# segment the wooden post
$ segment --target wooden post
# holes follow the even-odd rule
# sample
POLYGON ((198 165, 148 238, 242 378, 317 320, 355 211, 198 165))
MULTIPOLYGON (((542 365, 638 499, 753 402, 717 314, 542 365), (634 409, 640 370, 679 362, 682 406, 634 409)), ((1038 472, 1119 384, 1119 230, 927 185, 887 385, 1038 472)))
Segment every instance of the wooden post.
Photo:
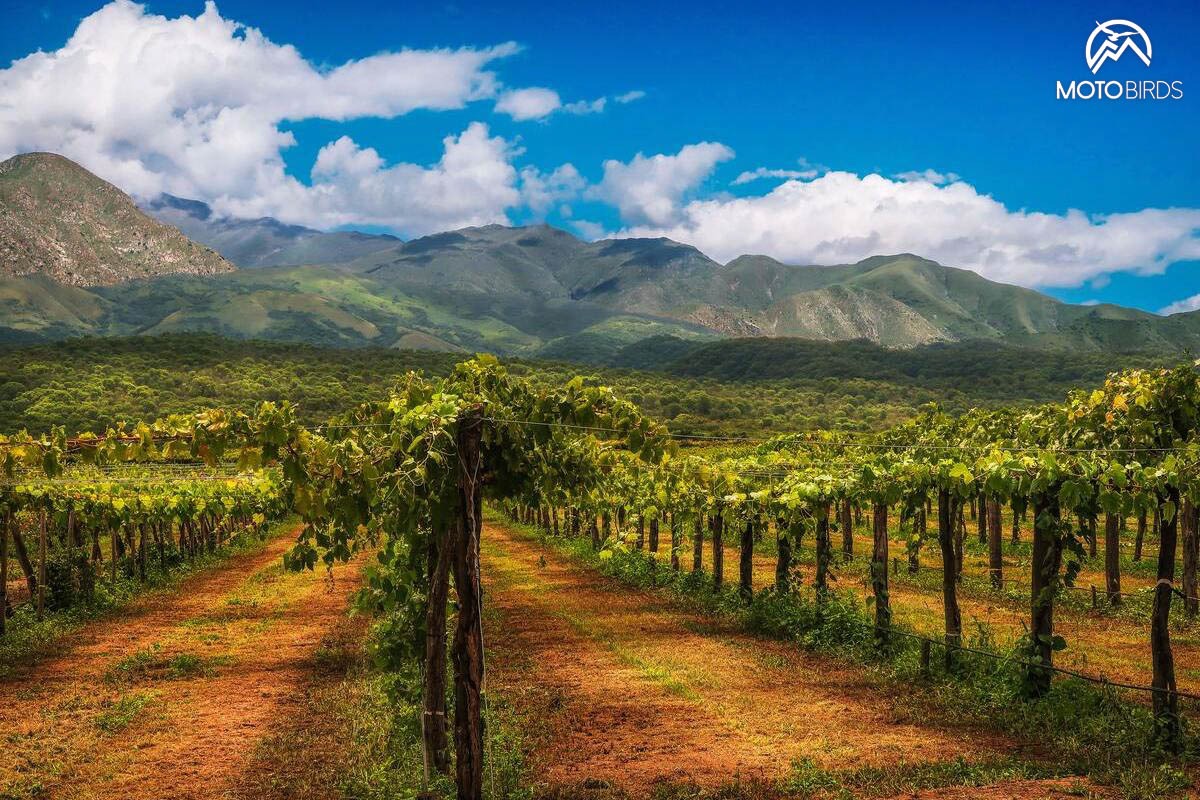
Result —
POLYGON ((644 550, 646 545, 645 524, 645 517, 644 513, 639 513, 637 524, 637 534, 636 545, 638 550, 644 550))
POLYGON ((1023 512, 1023 508, 1019 510, 1017 501, 1014 499, 1010 505, 1012 514, 1011 543, 1015 545, 1020 543, 1020 519, 1023 512))
POLYGON ((482 519, 482 456, 481 451, 482 417, 479 409, 470 409, 459 415, 457 436, 458 478, 458 509, 453 571, 458 601, 458 618, 452 646, 452 654, 455 670, 455 739, 457 800, 482 800, 483 750, 483 722, 481 710, 484 670, 479 549, 482 519))
POLYGON ((957 509, 954 537, 954 557, 956 573, 956 579, 960 584, 962 581, 964 562, 966 524, 963 509, 964 504, 960 501, 956 501, 954 505, 957 509))
POLYGON ((692 571, 696 573, 701 571, 703 566, 704 526, 704 515, 699 511, 697 511, 694 518, 693 539, 693 558, 692 571))
POLYGON ((989 525, 988 510, 989 502, 985 494, 980 494, 977 501, 979 506, 978 521, 978 540, 980 545, 987 545, 989 542, 989 525))
POLYGON ((715 591, 719 591, 723 583, 723 536, 724 520, 719 507, 717 512, 710 517, 713 551, 713 582, 715 591))
POLYGON ((782 594, 789 591, 792 554, 792 547, 789 532, 784 518, 780 517, 776 521, 777 549, 777 559, 775 581, 776 592, 782 594))
POLYGON ((1030 631, 1034 663, 1027 668, 1026 685, 1031 696, 1042 697, 1050 690, 1052 671, 1044 668, 1053 665, 1054 603, 1062 556, 1062 539, 1060 529, 1060 512, 1056 490, 1035 497, 1034 506, 1034 534, 1031 564, 1032 579, 1031 596, 1031 620, 1030 631))
POLYGON ((1200 606, 1200 601, 1197 600, 1197 563, 1200 558, 1200 534, 1198 534, 1198 516, 1200 516, 1200 509, 1186 498, 1183 502, 1183 514, 1181 530, 1182 561, 1181 590, 1183 594, 1183 604, 1186 616, 1195 617, 1200 606))
POLYGON ((943 590, 946 655, 947 670, 954 666, 954 652, 962 645, 962 622, 957 596, 957 560, 955 548, 955 517, 949 492, 945 489, 938 489, 938 540, 941 553, 943 569, 943 590))
POLYGON ((753 522, 747 521, 743 527, 740 545, 739 594, 744 601, 748 603, 753 599, 753 549, 755 528, 753 522))
POLYGON ((599 526, 597 520, 596 515, 594 511, 589 511, 588 516, 590 528, 591 540, 593 549, 597 551, 601 549, 602 543, 599 526))
POLYGON ((1118 606, 1122 603, 1120 583, 1120 527, 1121 519, 1119 515, 1108 513, 1105 516, 1105 567, 1106 587, 1109 603, 1113 606, 1118 606))
POLYGON ((449 773, 449 755, 446 713, 446 615, 450 567, 458 543, 454 538, 461 526, 438 519, 431 524, 427 553, 427 567, 429 574, 429 590, 425 637, 422 734, 427 765, 444 774, 449 773))
POLYGON ((1160 519, 1160 546, 1157 564, 1157 577, 1152 610, 1151 630, 1153 705, 1156 741, 1168 752, 1179 752, 1182 746, 1182 725, 1179 715, 1173 654, 1170 638, 1169 617, 1174 591, 1174 580, 1180 501, 1180 493, 1177 488, 1169 487, 1165 500, 1174 505, 1175 513, 1164 511, 1157 515, 1160 519))
POLYGON ((886 650, 890 643, 890 630, 891 616, 888 586, 888 566, 889 552, 887 504, 877 501, 874 505, 873 534, 873 550, 871 567, 872 587, 875 600, 875 627, 874 636, 877 648, 881 651, 886 650))
POLYGON ((680 571, 680 550, 682 545, 681 522, 676 512, 671 512, 669 519, 671 544, 671 569, 676 572, 680 571))
POLYGON ((3 520, 3 528, 0 532, 0 635, 4 635, 6 631, 9 605, 7 592, 8 574, 8 545, 9 533, 12 523, 12 511, 7 511, 3 520))
POLYGON ((659 517, 657 513, 650 519, 649 530, 649 550, 653 553, 657 553, 659 549, 659 517))
POLYGON ((852 560, 854 554, 853 535, 853 520, 850 499, 844 499, 840 506, 840 524, 842 536, 842 547, 844 560, 848 561, 852 560))
POLYGON ((922 677, 928 678, 930 675, 930 664, 931 644, 929 640, 923 638, 920 645, 920 673, 922 677))
POLYGON ((832 547, 829 526, 830 502, 825 501, 817 504, 815 509, 816 517, 815 543, 816 549, 816 567, 815 586, 820 600, 828 590, 828 575, 832 557, 832 547))
POLYGON ((47 511, 43 510, 40 516, 38 572, 36 618, 42 621, 45 607, 45 595, 47 575, 47 551, 48 517, 47 511))
POLYGON ((920 569, 920 555, 927 529, 926 513, 924 500, 917 505, 912 517, 913 537, 916 543, 910 542, 907 548, 908 563, 907 570, 910 575, 916 575, 920 569))
POLYGON ((1002 590, 1003 584, 1003 563, 1001 531, 1001 505, 996 499, 985 500, 987 512, 987 533, 989 549, 989 573, 993 588, 998 591, 1002 590))
MULTIPOLYGON (((1137 562, 1141 560, 1144 540, 1147 524, 1147 512, 1143 509, 1138 512, 1133 561, 1137 562)), ((1155 512, 1156 526, 1158 512, 1155 512)))

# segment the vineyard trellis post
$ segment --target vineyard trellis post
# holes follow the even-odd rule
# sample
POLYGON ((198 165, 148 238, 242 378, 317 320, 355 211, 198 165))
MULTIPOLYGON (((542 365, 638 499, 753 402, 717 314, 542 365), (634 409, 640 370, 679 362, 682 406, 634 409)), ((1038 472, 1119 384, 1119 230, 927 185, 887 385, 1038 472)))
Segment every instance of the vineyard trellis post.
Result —
POLYGON ((844 560, 849 561, 853 559, 854 553, 853 531, 854 529, 851 502, 848 497, 843 499, 840 505, 840 524, 842 536, 842 547, 844 560))
POLYGON ((1057 582, 1062 560, 1062 525, 1060 508, 1056 493, 1048 491, 1036 496, 1034 502, 1034 534, 1031 564, 1031 661, 1027 669, 1026 684, 1029 695, 1039 698, 1049 692, 1052 674, 1053 653, 1056 648, 1054 632, 1054 602, 1058 589, 1057 582))
POLYGON ((13 518, 12 510, 6 510, 2 522, 3 528, 0 532, 0 635, 5 635, 7 628, 8 606, 8 597, 7 590, 9 561, 8 556, 8 544, 13 518))
POLYGON ((1121 516, 1114 513, 1105 513, 1105 569, 1106 589, 1110 605, 1115 606, 1121 605, 1120 560, 1120 538, 1121 516))
POLYGON ((815 542, 816 550, 816 567, 815 586, 819 599, 823 599, 828 591, 828 578, 832 554, 832 545, 830 535, 830 502, 826 500, 817 503, 816 510, 815 542))
POLYGON ((776 519, 777 551, 777 559, 775 581, 776 591, 781 594, 789 592, 792 554, 791 535, 784 517, 780 517, 776 519))
POLYGON ((942 585, 943 591, 945 637, 946 648, 945 661, 948 670, 953 667, 955 657, 953 652, 962 645, 962 622, 957 596, 957 560, 955 544, 955 515, 949 490, 941 487, 938 492, 938 541, 942 559, 943 575, 942 585))
POLYGON ((713 583, 714 591, 719 591, 723 583, 723 564, 724 549, 723 544, 724 522, 722 511, 719 506, 710 518, 712 543, 713 547, 713 583))
POLYGON ((997 498, 986 498, 987 520, 987 536, 989 551, 989 573, 993 588, 998 591, 1003 589, 1003 564, 1001 518, 1001 507, 997 498))
POLYGON ((1200 507, 1187 499, 1183 500, 1183 517, 1181 521, 1182 570, 1181 579, 1181 588, 1185 613, 1189 617, 1195 617, 1200 609, 1200 602, 1197 598, 1197 564, 1200 554, 1200 507))
POLYGON ((481 609, 481 593, 479 549, 482 519, 482 462, 481 443, 483 420, 479 409, 473 408, 460 412, 456 437, 458 461, 458 506, 455 520, 453 572, 458 601, 458 616, 452 649, 455 672, 455 738, 456 774, 459 800, 482 800, 483 724, 481 702, 483 690, 484 654, 481 609))
POLYGON ((873 530, 873 549, 871 567, 871 574, 875 608, 875 640, 877 648, 882 652, 888 648, 890 641, 891 614, 888 585, 889 542, 888 537, 888 507, 885 502, 876 501, 874 505, 873 530))
POLYGON ((753 520, 747 520, 743 526, 740 545, 739 593, 743 601, 749 603, 753 597, 753 551, 755 527, 753 520))
POLYGON ((47 546, 48 524, 48 512, 44 509, 40 512, 39 535, 39 549, 36 609, 36 617, 39 621, 43 619, 45 608, 45 594, 47 578, 47 546))
POLYGON ((427 556, 429 568, 429 586, 426 619, 422 722, 422 730, 427 764, 441 773, 449 773, 449 761, 446 712, 446 616, 449 576, 455 543, 452 533, 456 528, 436 513, 430 527, 427 556))
POLYGON ((1175 589, 1174 580, 1180 501, 1180 493, 1177 487, 1169 486, 1165 498, 1166 504, 1160 502, 1160 541, 1157 565, 1157 581, 1154 594, 1151 625, 1153 708, 1155 718, 1156 738, 1165 750, 1177 753, 1183 744, 1181 720, 1179 714, 1174 663, 1169 626, 1170 609, 1175 589))
POLYGON ((704 516, 702 512, 697 510, 694 517, 693 540, 693 558, 692 573, 698 573, 702 570, 704 539, 704 516))

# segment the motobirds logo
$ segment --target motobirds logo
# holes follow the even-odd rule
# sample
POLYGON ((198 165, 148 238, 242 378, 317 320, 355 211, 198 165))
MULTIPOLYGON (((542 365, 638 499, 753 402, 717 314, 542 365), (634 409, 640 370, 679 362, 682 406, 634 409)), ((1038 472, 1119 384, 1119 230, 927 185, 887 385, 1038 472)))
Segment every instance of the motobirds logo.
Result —
MULTIPOLYGON (((1108 62, 1140 61, 1146 68, 1150 67, 1154 49, 1149 36, 1141 26, 1129 20, 1114 19, 1097 23, 1086 42, 1084 50, 1086 67, 1096 76, 1108 62)), ((1056 80, 1056 100, 1177 100, 1183 98, 1183 83, 1178 80, 1165 80, 1156 78, 1139 80, 1073 80, 1066 84, 1056 80)))

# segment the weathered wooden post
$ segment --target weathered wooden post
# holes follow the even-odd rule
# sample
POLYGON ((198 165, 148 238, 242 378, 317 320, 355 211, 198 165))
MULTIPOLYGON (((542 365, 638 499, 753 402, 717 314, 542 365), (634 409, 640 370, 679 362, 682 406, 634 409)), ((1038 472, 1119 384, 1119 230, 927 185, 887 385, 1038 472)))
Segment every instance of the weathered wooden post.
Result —
POLYGON ((1181 719, 1179 714, 1173 654, 1170 638, 1169 617, 1174 591, 1174 580, 1180 501, 1179 488, 1169 487, 1165 498, 1170 507, 1161 511, 1160 543, 1157 565, 1157 577, 1152 610, 1151 633, 1153 705, 1157 741, 1167 752, 1179 752, 1183 744, 1181 719))
POLYGON ((962 628, 961 615, 957 598, 957 579, 958 575, 955 536, 956 520, 949 491, 943 488, 938 490, 938 539, 943 569, 943 591, 946 652, 945 658, 947 670, 953 667, 955 658, 954 653, 962 645, 962 628))
POLYGON ((875 602, 875 640, 877 648, 882 652, 890 646, 890 630, 891 616, 888 586, 888 567, 889 549, 887 516, 888 512, 887 504, 877 500, 874 505, 873 534, 873 550, 871 568, 872 586, 875 602))
POLYGON ((1105 569, 1106 587, 1109 603, 1113 606, 1118 606, 1122 603, 1120 583, 1120 527, 1121 519, 1119 515, 1106 512, 1105 519, 1105 569))
POLYGON ((755 528, 753 521, 746 521, 743 527, 740 544, 739 594, 744 601, 748 603, 753 599, 753 549, 755 528))
POLYGON ((1001 521, 1001 505, 995 498, 986 501, 987 533, 989 552, 989 573, 993 588, 998 591, 1002 590, 1003 584, 1003 565, 1001 521))
POLYGON ((457 624, 452 646, 452 654, 455 670, 455 742, 457 790, 458 800, 482 800, 483 748, 483 723, 481 707, 484 667, 479 549, 482 519, 482 415, 478 409, 469 409, 460 414, 456 438, 458 461, 458 494, 453 571, 459 603, 457 624))

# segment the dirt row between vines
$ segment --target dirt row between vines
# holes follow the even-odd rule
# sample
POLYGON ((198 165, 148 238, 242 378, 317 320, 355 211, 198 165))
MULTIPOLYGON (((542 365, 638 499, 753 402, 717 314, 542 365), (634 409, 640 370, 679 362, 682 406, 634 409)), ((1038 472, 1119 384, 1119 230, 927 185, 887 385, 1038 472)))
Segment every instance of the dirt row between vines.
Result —
POLYGON ((281 556, 294 540, 294 531, 287 531, 256 552, 234 556, 221 565, 184 581, 176 590, 148 594, 119 615, 84 627, 61 642, 56 655, 21 669, 0 684, 0 797, 37 797, 106 799, 266 797, 272 781, 271 764, 258 757, 261 744, 277 731, 289 727, 322 676, 322 655, 332 643, 361 635, 361 625, 346 615, 348 595, 359 585, 359 565, 339 568, 332 582, 323 572, 290 574, 282 570, 281 556))
MULTIPOLYGON (((657 594, 624 588, 498 524, 488 524, 483 535, 485 590, 488 606, 488 687, 511 705, 531 751, 530 763, 541 794, 556 797, 647 796, 669 784, 711 788, 775 782, 786 777, 795 762, 807 760, 824 769, 954 761, 989 762, 1032 756, 1013 742, 984 731, 933 726, 905 709, 903 699, 886 696, 863 671, 801 651, 786 643, 767 641, 722 628, 657 594)), ((988 787, 939 789, 928 797, 1033 797, 1078 796, 1079 780, 1015 781, 988 787)))

